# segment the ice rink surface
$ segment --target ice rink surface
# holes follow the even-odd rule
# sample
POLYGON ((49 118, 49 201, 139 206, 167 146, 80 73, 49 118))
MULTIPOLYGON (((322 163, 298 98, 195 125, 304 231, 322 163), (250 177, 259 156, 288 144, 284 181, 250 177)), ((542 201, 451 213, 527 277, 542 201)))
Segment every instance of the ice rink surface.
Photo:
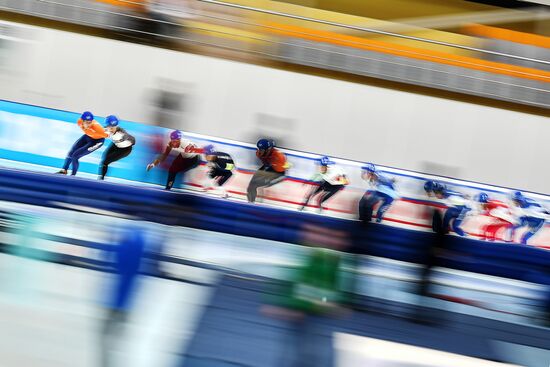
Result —
MULTIPOLYGON (((0 256, 0 325, 3 336, 0 341, 0 367, 33 366, 39 367, 60 366, 99 366, 103 354, 108 353, 115 366, 184 366, 189 346, 202 340, 211 340, 204 322, 212 317, 217 318, 219 326, 225 324, 219 315, 211 315, 212 311, 227 305, 212 301, 223 274, 216 271, 177 266, 165 266, 168 272, 209 285, 202 286, 154 277, 142 277, 134 305, 125 324, 106 351, 102 348, 101 337, 107 314, 105 296, 113 278, 107 273, 43 261, 4 254, 0 256)), ((167 244, 165 250, 169 255, 186 257, 198 262, 206 262, 258 275, 274 275, 268 268, 291 264, 299 246, 194 229, 183 228, 167 244), (193 244, 182 253, 181 243, 193 244), (261 241, 270 242, 262 248, 261 241)), ((415 273, 408 265, 381 259, 371 259, 369 275, 374 275, 370 281, 375 291, 371 295, 388 301, 413 304, 415 300, 405 285, 415 273)), ((523 326, 527 325, 523 318, 465 305, 435 300, 434 306, 463 315, 473 315, 523 326)), ((536 367, 549 356, 538 348, 522 346, 517 342, 495 342, 490 345, 501 353, 515 349, 516 360, 520 357, 522 365, 536 367)), ((458 285, 486 282, 489 288, 497 285, 498 279, 470 279, 464 274, 448 274, 444 274, 450 284, 459 281, 458 285)), ((234 315, 243 318, 255 316, 242 309, 236 309, 234 315)), ((461 295, 475 297, 481 296, 483 292, 466 290, 461 295)), ((384 321, 374 317, 372 327, 378 328, 384 326, 384 321)), ((43 208, 44 212, 73 213, 65 210, 43 208)), ((27 207, 22 204, 6 204, 3 208, 14 207, 27 207)), ((86 235, 73 229, 73 233, 63 235, 81 236, 86 235)), ((84 256, 91 256, 93 251, 78 250, 84 256)), ((50 172, 48 167, 38 167, 37 171, 50 172)), ((54 233, 62 226, 48 228, 54 233)), ((96 177, 92 175, 82 175, 85 179, 96 177)), ((517 288, 520 292, 525 285, 518 284, 517 288)), ((492 295, 488 300, 496 302, 492 295)), ((24 167, 33 170, 37 167, 24 167)))
MULTIPOLYGON (((0 366, 5 367, 95 367, 100 366, 101 344, 101 330, 106 314, 104 294, 110 283, 110 276, 102 272, 6 255, 0 255, 0 327, 2 331, 0 342, 0 366)), ((135 305, 123 330, 112 345, 111 355, 118 363, 114 366, 173 366, 185 345, 191 339, 204 307, 209 301, 212 288, 150 277, 144 277, 140 279, 140 286, 135 305)))

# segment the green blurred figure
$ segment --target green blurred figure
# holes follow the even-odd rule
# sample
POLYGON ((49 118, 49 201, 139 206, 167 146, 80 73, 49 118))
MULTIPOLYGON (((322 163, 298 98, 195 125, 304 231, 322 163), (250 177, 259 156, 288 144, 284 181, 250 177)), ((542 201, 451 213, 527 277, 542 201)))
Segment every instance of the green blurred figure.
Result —
POLYGON ((281 356, 281 366, 298 367, 320 367, 325 365, 329 366, 333 364, 328 359, 330 354, 325 346, 330 341, 331 335, 327 335, 321 326, 326 318, 345 315, 347 311, 343 306, 347 301, 347 292, 351 283, 344 270, 348 261, 348 255, 337 250, 343 250, 348 244, 347 234, 317 226, 307 225, 303 229, 302 237, 304 245, 311 246, 302 264, 291 272, 288 282, 280 285, 273 296, 269 296, 266 300, 267 305, 263 307, 263 313, 273 317, 284 319, 289 322, 290 334, 285 340, 285 351, 281 356))

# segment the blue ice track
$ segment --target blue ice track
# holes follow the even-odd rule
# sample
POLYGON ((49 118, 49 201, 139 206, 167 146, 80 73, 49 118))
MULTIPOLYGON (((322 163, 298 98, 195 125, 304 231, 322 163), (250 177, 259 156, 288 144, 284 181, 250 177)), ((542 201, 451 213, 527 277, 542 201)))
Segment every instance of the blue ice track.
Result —
MULTIPOLYGON (((56 208, 67 209, 67 204, 74 209, 98 210, 121 214, 159 223, 290 243, 301 244, 304 225, 313 225, 349 234, 350 252, 394 259, 407 262, 418 263, 424 262, 428 246, 432 240, 432 233, 373 224, 366 231, 358 221, 329 217, 253 204, 224 200, 186 192, 168 192, 160 188, 92 180, 75 177, 0 168, 0 200, 56 208)), ((440 259, 436 265, 455 269, 550 285, 550 251, 513 244, 494 244, 472 239, 449 236, 448 251, 459 255, 440 259)))

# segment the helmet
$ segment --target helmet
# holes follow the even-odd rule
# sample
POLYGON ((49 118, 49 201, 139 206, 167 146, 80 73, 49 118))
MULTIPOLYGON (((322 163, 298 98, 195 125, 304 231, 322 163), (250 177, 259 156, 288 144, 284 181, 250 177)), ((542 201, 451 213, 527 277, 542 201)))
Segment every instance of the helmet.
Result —
POLYGON ((488 195, 485 193, 480 193, 477 198, 477 201, 480 203, 487 203, 489 199, 488 195))
POLYGON ((84 121, 92 121, 94 120, 94 116, 91 112, 87 111, 84 111, 86 112, 82 113, 81 118, 84 121))
POLYGON ((433 192, 438 193, 444 194, 445 193, 447 189, 445 185, 434 181, 433 192))
POLYGON ((512 200, 516 201, 521 202, 525 200, 525 198, 521 192, 520 191, 516 191, 511 195, 512 200))
POLYGON ((326 166, 334 164, 336 162, 331 161, 329 157, 325 156, 321 158, 320 157, 319 164, 322 166, 326 166))
POLYGON ((203 147, 203 153, 206 155, 212 155, 212 154, 214 151, 214 146, 211 144, 210 144, 203 147))
POLYGON ((177 130, 175 130, 170 133, 170 139, 173 140, 179 140, 181 139, 183 135, 181 131, 177 130))
POLYGON ((367 173, 372 173, 376 172, 376 168, 375 165, 371 164, 372 163, 367 163, 366 165, 362 167, 363 170, 369 172, 367 173))
POLYGON ((434 191, 434 187, 438 184, 434 181, 429 180, 431 181, 426 181, 424 185, 424 189, 426 192, 430 192, 434 191))
POLYGON ((108 116, 107 116, 105 120, 105 127, 114 127, 118 126, 119 122, 118 118, 116 116, 112 115, 108 116))
POLYGON ((275 143, 273 140, 269 139, 260 139, 257 143, 257 148, 260 150, 267 150, 267 149, 275 147, 275 143))

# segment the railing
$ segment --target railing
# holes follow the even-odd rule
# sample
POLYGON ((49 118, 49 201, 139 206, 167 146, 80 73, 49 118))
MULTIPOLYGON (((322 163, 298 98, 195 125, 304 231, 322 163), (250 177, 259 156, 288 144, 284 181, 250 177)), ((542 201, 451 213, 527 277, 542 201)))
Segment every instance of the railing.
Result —
POLYGON ((297 15, 264 9, 215 0, 197 0, 206 3, 246 10, 272 15, 327 25, 348 29, 389 36, 444 46, 487 54, 527 61, 548 65, 550 65, 550 61, 540 60, 522 56, 503 53, 467 46, 440 41, 401 34, 386 31, 340 23, 297 15))

